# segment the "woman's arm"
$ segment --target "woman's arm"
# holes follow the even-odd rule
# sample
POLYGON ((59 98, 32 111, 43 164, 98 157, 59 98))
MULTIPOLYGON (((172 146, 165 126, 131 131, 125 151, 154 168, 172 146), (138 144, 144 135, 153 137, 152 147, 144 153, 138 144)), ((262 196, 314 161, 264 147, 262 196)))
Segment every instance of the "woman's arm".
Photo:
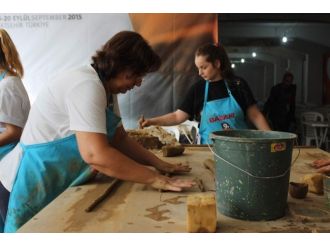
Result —
POLYGON ((22 128, 11 124, 5 123, 4 125, 5 131, 0 133, 0 146, 1 146, 17 141, 19 141, 20 138, 22 133, 22 128))
POLYGON ((148 119, 144 119, 144 118, 139 119, 139 126, 142 128, 147 127, 153 125, 166 126, 177 125, 182 123, 188 119, 189 117, 189 115, 185 112, 181 110, 177 110, 177 111, 167 114, 157 117, 148 119))
POLYGON ((86 132, 81 132, 77 131, 76 134, 80 153, 85 162, 91 165, 95 169, 107 175, 124 180, 152 185, 155 188, 169 190, 179 191, 183 188, 193 186, 194 182, 187 180, 172 179, 161 175, 154 171, 146 167, 142 164, 130 158, 122 153, 114 147, 109 144, 105 134, 86 132))
POLYGON ((263 130, 271 130, 271 129, 268 124, 265 118, 256 105, 251 105, 247 110, 247 116, 250 121, 258 128, 256 129, 263 130))

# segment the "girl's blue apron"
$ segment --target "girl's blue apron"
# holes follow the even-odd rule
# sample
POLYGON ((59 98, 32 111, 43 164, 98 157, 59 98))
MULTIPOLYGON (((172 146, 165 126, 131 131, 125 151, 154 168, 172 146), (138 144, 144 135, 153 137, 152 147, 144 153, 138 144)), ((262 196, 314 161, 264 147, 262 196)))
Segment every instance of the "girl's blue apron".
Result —
MULTIPOLYGON (((10 196, 4 231, 7 232, 14 232, 66 189, 71 186, 79 185, 90 179, 93 174, 92 170, 89 165, 84 162, 79 152, 75 134, 65 138, 53 141, 48 143, 29 145, 20 144, 23 150, 23 156, 21 160, 18 172, 10 196)), ((113 113, 112 109, 107 108, 106 112, 107 120, 107 134, 109 142, 113 136, 117 126, 121 119, 113 113)))
POLYGON ((201 144, 211 143, 211 140, 209 138, 210 133, 224 129, 246 129, 247 127, 245 120, 244 114, 241 108, 235 99, 232 95, 225 80, 225 85, 229 96, 225 98, 214 100, 207 102, 208 93, 209 85, 209 81, 206 81, 204 96, 203 108, 201 116, 201 121, 199 131, 200 136, 201 140, 201 144))

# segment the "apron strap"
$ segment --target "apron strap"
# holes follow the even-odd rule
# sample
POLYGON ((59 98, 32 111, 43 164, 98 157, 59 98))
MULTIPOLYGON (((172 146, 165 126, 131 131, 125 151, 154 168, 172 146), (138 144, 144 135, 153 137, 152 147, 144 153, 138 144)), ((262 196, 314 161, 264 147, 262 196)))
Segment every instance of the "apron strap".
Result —
POLYGON ((20 142, 19 141, 19 145, 22 149, 24 152, 26 149, 26 145, 20 142))
POLYGON ((227 81, 225 79, 224 83, 225 82, 226 89, 229 96, 231 96, 231 91, 229 89, 227 81))
POLYGON ((5 71, 0 74, 0 82, 3 78, 4 80, 5 75, 6 77, 7 71, 6 69, 5 71))
MULTIPOLYGON (((229 88, 227 80, 225 80, 225 83, 227 91, 229 96, 232 96, 231 90, 229 88)), ((237 80, 236 83, 238 86, 240 84, 240 80, 237 80)))
POLYGON ((208 96, 209 82, 210 81, 206 80, 205 91, 204 92, 204 96, 203 109, 205 109, 205 107, 207 100, 208 96))

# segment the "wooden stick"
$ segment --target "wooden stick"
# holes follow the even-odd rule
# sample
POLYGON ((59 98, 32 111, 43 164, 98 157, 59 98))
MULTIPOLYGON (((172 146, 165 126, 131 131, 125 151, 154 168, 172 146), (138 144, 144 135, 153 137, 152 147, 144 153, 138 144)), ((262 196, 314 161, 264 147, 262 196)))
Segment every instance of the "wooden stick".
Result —
POLYGON ((114 179, 110 184, 106 191, 93 202, 90 206, 85 209, 85 212, 90 212, 106 198, 113 190, 113 189, 118 182, 122 180, 116 179, 114 179))
POLYGON ((142 124, 140 123, 143 123, 145 119, 143 113, 140 117, 139 122, 139 129, 143 129, 142 124), (140 122, 140 121, 141 121, 142 122, 140 122))

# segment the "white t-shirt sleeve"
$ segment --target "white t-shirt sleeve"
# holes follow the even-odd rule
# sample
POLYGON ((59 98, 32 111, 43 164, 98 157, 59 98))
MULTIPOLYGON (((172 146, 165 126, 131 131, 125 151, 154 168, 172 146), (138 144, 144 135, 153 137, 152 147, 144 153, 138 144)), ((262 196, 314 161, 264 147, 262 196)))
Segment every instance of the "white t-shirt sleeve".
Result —
POLYGON ((21 97, 14 92, 12 91, 10 87, 4 87, 6 88, 1 88, 0 93, 0 122, 2 123, 6 123, 15 125, 23 128, 25 124, 26 118, 24 117, 26 114, 22 112, 22 105, 23 103, 21 97))
POLYGON ((75 86, 67 93, 66 98, 66 105, 68 112, 70 129, 74 131, 79 131, 101 133, 106 134, 106 104, 107 104, 105 91, 102 85, 94 81, 83 81, 75 86))

